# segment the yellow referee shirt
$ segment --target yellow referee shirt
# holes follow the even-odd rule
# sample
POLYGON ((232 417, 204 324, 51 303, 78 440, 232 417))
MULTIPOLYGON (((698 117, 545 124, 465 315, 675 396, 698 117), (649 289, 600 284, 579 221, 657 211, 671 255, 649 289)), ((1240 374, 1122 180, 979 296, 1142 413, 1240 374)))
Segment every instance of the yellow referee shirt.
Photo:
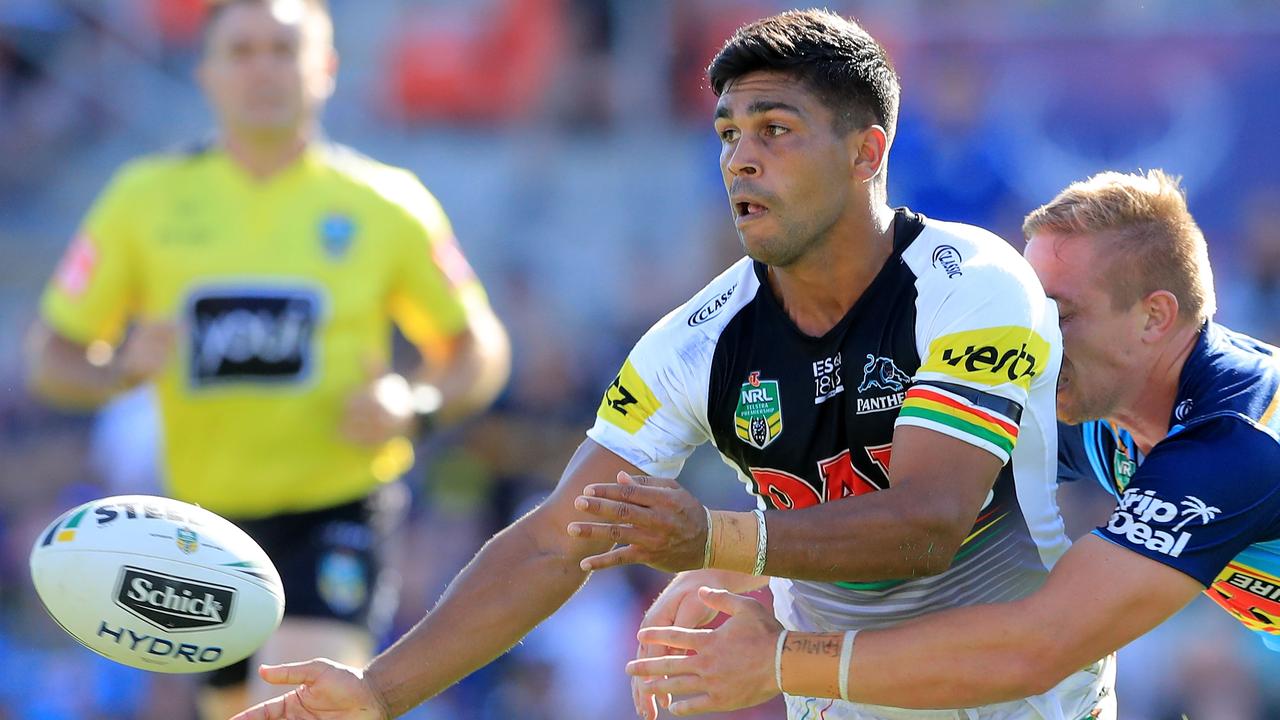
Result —
POLYGON ((414 175, 335 146, 314 146, 290 167, 263 181, 252 178, 218 149, 140 159, 121 169, 92 209, 42 297, 41 317, 56 331, 75 342, 118 344, 130 320, 179 322, 183 328, 175 357, 157 382, 163 425, 165 478, 171 495, 232 517, 247 518, 328 507, 357 499, 406 470, 413 456, 404 438, 377 449, 345 441, 339 429, 348 398, 365 382, 368 366, 387 361, 393 320, 411 341, 426 347, 465 329, 468 311, 488 301, 456 244, 446 215, 414 175))

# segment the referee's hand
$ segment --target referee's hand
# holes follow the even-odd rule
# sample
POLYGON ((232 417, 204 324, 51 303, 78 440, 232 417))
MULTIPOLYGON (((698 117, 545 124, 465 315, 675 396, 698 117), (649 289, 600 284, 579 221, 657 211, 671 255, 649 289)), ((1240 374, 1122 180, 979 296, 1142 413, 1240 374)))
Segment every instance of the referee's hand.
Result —
POLYGON ((171 321, 141 322, 134 326, 110 365, 113 384, 117 390, 127 390, 152 380, 164 370, 172 359, 180 331, 179 325, 171 321))
POLYGON ((413 411, 412 389, 408 381, 401 375, 385 371, 385 366, 370 363, 365 366, 365 382, 348 398, 341 426, 342 434, 353 443, 366 446, 378 446, 394 438, 408 435, 412 430, 415 419, 413 411))

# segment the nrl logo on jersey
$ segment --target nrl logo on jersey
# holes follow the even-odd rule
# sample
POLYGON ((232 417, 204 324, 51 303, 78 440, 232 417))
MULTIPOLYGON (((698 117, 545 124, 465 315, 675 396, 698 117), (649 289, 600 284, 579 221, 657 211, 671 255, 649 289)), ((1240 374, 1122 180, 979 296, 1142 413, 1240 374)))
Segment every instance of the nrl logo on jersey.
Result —
POLYGON ((1208 505, 1197 497, 1189 496, 1177 504, 1160 499, 1153 490, 1140 491, 1133 489, 1125 491, 1106 528, 1110 532, 1123 536, 1132 543, 1171 557, 1179 557, 1193 534, 1184 530, 1188 524, 1198 520, 1200 525, 1206 525, 1221 512, 1220 508, 1208 505), (1176 524, 1169 528, 1160 527, 1176 520, 1176 524))
POLYGON ((782 433, 782 416, 778 380, 761 380, 759 371, 749 373, 748 382, 741 386, 739 401, 734 413, 735 431, 739 438, 754 448, 763 449, 774 441, 782 433))
POLYGON ((878 389, 890 393, 869 397, 858 397, 856 404, 856 414, 864 414, 896 409, 903 404, 907 387, 912 379, 897 367, 891 358, 877 356, 873 354, 867 354, 867 361, 863 367, 863 377, 858 387, 859 395, 878 389))

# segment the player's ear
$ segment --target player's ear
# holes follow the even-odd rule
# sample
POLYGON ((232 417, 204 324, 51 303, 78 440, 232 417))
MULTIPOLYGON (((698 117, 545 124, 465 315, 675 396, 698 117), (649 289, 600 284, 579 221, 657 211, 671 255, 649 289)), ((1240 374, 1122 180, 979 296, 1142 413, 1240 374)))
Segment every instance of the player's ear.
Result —
POLYGON ((849 133, 850 158, 855 179, 862 182, 872 181, 883 172, 887 161, 889 142, 886 131, 880 125, 872 125, 863 129, 849 133))
POLYGON ((1178 319, 1179 303, 1175 295, 1167 290, 1158 290, 1151 293, 1141 300, 1142 305, 1146 318, 1142 332, 1143 339, 1149 342, 1158 340, 1166 335, 1175 325, 1178 319))

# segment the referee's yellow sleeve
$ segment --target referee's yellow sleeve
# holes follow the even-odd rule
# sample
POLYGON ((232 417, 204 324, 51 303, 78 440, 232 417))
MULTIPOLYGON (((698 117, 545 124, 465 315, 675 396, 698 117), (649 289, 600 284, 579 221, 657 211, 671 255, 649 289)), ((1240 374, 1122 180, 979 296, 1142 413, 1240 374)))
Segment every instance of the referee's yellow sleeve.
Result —
POLYGON ((468 308, 487 303, 484 291, 455 239, 451 225, 439 203, 415 177, 405 171, 401 181, 406 187, 397 195, 405 200, 406 224, 399 248, 400 255, 389 310, 397 325, 408 339, 418 345, 431 345, 459 334, 468 326, 468 308))
POLYGON ((85 344, 100 340, 116 345, 121 339, 135 305, 134 281, 137 270, 134 250, 140 213, 145 211, 145 186, 151 170, 147 162, 135 162, 118 171, 94 204, 71 242, 46 286, 41 299, 40 313, 42 320, 58 333, 70 340, 85 344))

